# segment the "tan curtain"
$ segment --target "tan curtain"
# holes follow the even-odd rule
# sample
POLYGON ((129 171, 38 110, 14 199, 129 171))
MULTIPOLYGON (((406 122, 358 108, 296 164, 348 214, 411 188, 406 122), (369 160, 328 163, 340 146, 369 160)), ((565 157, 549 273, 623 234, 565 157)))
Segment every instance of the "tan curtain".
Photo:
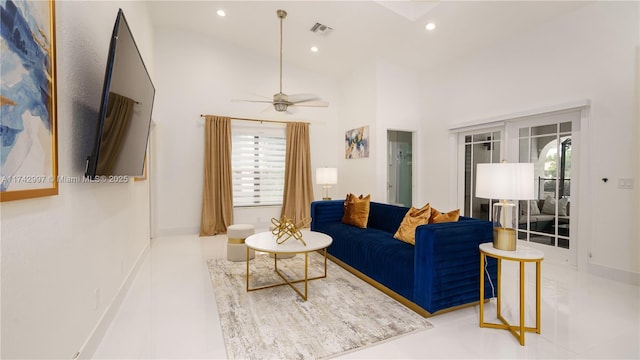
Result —
POLYGON ((286 145, 285 170, 284 193, 282 211, 281 216, 285 216, 297 223, 306 218, 310 217, 310 205, 313 200, 312 176, 310 156, 309 123, 287 123, 286 130, 286 145))
POLYGON ((133 113, 133 108, 135 101, 127 97, 111 92, 109 94, 105 117, 102 132, 102 138, 100 146, 100 154, 96 172, 99 175, 107 175, 112 174, 113 168, 122 148, 121 144, 128 130, 130 121, 133 113))
POLYGON ((205 116, 205 145, 204 168, 204 181, 200 236, 209 236, 221 233, 226 233, 228 226, 232 224, 233 218, 233 206, 231 172, 231 121, 230 117, 205 116))

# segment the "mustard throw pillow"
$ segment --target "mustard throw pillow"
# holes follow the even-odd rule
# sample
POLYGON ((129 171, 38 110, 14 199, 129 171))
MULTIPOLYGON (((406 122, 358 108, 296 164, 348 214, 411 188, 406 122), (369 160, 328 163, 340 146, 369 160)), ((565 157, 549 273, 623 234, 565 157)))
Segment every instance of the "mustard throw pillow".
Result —
POLYGON ((366 228, 367 226, 370 207, 370 194, 366 196, 361 195, 357 197, 353 194, 348 194, 344 203, 344 214, 342 220, 343 223, 355 226, 361 228, 366 228))
POLYGON ((419 209, 412 207, 408 210, 394 236, 394 238, 410 244, 415 245, 415 232, 418 225, 428 224, 431 214, 431 209, 430 204, 427 204, 419 209))
POLYGON ((431 208, 431 216, 429 220, 429 224, 430 223, 457 222, 459 219, 459 214, 460 210, 458 209, 445 213, 443 213, 434 208, 431 208))

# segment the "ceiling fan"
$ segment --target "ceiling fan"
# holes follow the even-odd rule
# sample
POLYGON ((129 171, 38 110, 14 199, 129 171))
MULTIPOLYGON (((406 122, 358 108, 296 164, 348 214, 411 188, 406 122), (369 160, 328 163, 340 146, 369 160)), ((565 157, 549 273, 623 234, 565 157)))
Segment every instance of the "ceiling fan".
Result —
POLYGON ((280 88, 278 93, 274 94, 272 100, 241 100, 239 101, 255 102, 272 103, 276 111, 281 112, 287 111, 288 107, 298 106, 303 107, 328 107, 329 103, 324 101, 319 101, 318 97, 308 94, 288 95, 282 92, 282 73, 283 51, 283 20, 287 17, 287 12, 284 10, 277 10, 277 15, 280 20, 280 61, 279 65, 280 75, 280 88))

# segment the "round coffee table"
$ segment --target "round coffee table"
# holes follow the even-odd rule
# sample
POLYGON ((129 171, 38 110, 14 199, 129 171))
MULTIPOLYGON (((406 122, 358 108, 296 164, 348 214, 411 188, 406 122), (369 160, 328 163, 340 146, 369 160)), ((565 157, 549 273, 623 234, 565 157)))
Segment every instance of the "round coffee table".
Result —
POLYGON ((308 285, 308 281, 322 278, 326 278, 327 260, 327 248, 332 242, 332 238, 328 235, 318 232, 307 230, 301 230, 302 238, 306 245, 292 237, 280 245, 276 241, 276 236, 269 232, 263 232, 252 235, 245 239, 246 251, 246 286, 247 292, 284 285, 289 285, 303 300, 307 301, 308 285), (249 263, 250 249, 254 250, 274 254, 274 270, 285 282, 268 285, 258 287, 250 288, 249 284, 250 274, 249 263), (298 254, 301 253, 305 255, 304 279, 290 280, 278 269, 278 254, 298 254), (313 251, 320 251, 322 249, 324 253, 324 274, 320 276, 308 278, 308 254, 313 251), (304 282, 304 293, 299 290, 294 284, 304 282))

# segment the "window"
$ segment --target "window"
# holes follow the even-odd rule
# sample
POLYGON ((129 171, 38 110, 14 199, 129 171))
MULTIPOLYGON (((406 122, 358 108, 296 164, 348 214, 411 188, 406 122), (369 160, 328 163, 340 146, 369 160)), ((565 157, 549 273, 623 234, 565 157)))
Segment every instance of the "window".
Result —
POLYGON ((259 127, 232 127, 232 182, 234 207, 257 206, 282 205, 284 183, 286 139, 284 127, 269 127, 264 124, 259 127))

